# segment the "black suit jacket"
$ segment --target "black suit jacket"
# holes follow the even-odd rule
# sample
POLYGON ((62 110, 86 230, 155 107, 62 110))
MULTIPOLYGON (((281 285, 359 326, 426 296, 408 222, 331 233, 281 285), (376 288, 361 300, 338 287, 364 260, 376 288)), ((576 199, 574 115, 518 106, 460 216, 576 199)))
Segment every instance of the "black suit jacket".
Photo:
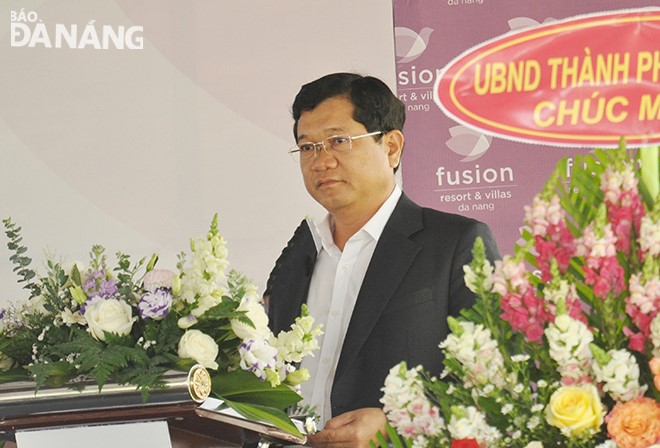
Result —
MULTIPOLYGON (((448 334, 447 316, 456 316, 461 309, 474 304, 474 295, 464 285, 463 266, 471 261, 471 250, 476 237, 481 236, 484 240, 490 260, 499 257, 494 239, 487 225, 469 218, 420 207, 403 194, 397 204, 380 237, 363 281, 348 328, 335 375, 331 396, 332 416, 363 407, 380 407, 381 389, 389 370, 400 361, 406 361, 409 368, 421 364, 434 374, 442 370, 442 357, 438 345, 448 334)), ((266 292, 271 327, 276 333, 289 328, 306 300, 317 252, 308 224, 303 220, 277 261, 268 281, 266 292)))

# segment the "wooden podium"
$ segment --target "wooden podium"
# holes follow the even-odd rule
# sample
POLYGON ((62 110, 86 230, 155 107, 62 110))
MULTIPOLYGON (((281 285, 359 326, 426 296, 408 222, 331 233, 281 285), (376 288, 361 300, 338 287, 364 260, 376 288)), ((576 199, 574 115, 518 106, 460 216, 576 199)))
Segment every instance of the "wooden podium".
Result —
MULTIPOLYGON (((126 429, 137 430, 141 440, 139 446, 150 447, 156 446, 152 441, 164 437, 170 441, 157 446, 179 448, 222 448, 298 444, 303 445, 306 441, 262 422, 256 422, 245 419, 231 410, 219 410, 217 406, 221 401, 209 398, 210 384, 206 391, 204 385, 194 384, 197 374, 192 371, 187 373, 174 372, 166 379, 167 387, 151 393, 147 402, 143 402, 141 395, 133 386, 105 385, 100 393, 95 385, 86 385, 79 390, 59 388, 41 390, 35 394, 33 383, 11 383, 0 385, 0 440, 7 441, 6 447, 26 444, 26 448, 37 445, 21 441, 33 436, 51 437, 66 431, 66 446, 98 446, 95 442, 90 443, 89 437, 101 437, 111 446, 131 447, 122 438, 121 433, 126 429), (86 432, 86 438, 81 445, 76 445, 74 439, 82 427, 86 432), (107 440, 117 438, 117 443, 107 440)), ((48 443, 52 447, 58 444, 48 443)))

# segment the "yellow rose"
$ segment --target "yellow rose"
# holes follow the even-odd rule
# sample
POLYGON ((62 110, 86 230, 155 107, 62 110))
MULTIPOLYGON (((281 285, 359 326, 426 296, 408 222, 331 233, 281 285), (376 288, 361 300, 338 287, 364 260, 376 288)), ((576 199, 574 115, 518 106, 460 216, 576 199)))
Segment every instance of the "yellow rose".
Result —
POLYGON ((585 431, 592 430, 597 431, 602 424, 604 411, 598 392, 595 386, 591 384, 584 384, 579 386, 565 386, 560 388, 553 393, 550 399, 550 403, 545 407, 545 415, 548 423, 559 428, 565 433, 572 435, 579 435, 585 431))

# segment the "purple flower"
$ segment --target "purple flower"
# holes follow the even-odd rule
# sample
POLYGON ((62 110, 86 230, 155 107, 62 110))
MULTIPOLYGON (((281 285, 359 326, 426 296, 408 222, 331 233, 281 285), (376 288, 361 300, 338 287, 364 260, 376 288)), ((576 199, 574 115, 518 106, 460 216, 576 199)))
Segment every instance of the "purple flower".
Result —
POLYGON ((275 369, 277 361, 277 349, 269 344, 267 340, 263 339, 245 340, 239 347, 240 365, 242 369, 253 373, 262 380, 267 380, 267 375, 266 369, 275 369))
POLYGON ((119 292, 115 280, 111 278, 107 278, 106 272, 103 268, 98 270, 94 271, 90 274, 86 274, 85 279, 82 284, 83 291, 87 297, 99 296, 105 298, 109 298, 113 297, 119 292))
POLYGON ((166 317, 169 313, 172 303, 173 297, 170 291, 166 289, 160 288, 152 292, 148 292, 144 295, 143 295, 138 304, 138 308, 141 316, 145 320, 149 318, 156 320, 160 320, 166 317))

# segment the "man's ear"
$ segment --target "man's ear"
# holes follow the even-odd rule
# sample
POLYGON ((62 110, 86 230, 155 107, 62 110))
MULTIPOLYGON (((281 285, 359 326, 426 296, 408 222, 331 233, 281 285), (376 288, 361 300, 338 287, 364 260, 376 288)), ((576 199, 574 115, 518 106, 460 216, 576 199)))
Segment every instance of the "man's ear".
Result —
POLYGON ((391 168, 396 168, 400 163, 404 142, 404 137, 403 133, 399 130, 393 130, 384 134, 383 139, 388 150, 388 157, 391 168))

